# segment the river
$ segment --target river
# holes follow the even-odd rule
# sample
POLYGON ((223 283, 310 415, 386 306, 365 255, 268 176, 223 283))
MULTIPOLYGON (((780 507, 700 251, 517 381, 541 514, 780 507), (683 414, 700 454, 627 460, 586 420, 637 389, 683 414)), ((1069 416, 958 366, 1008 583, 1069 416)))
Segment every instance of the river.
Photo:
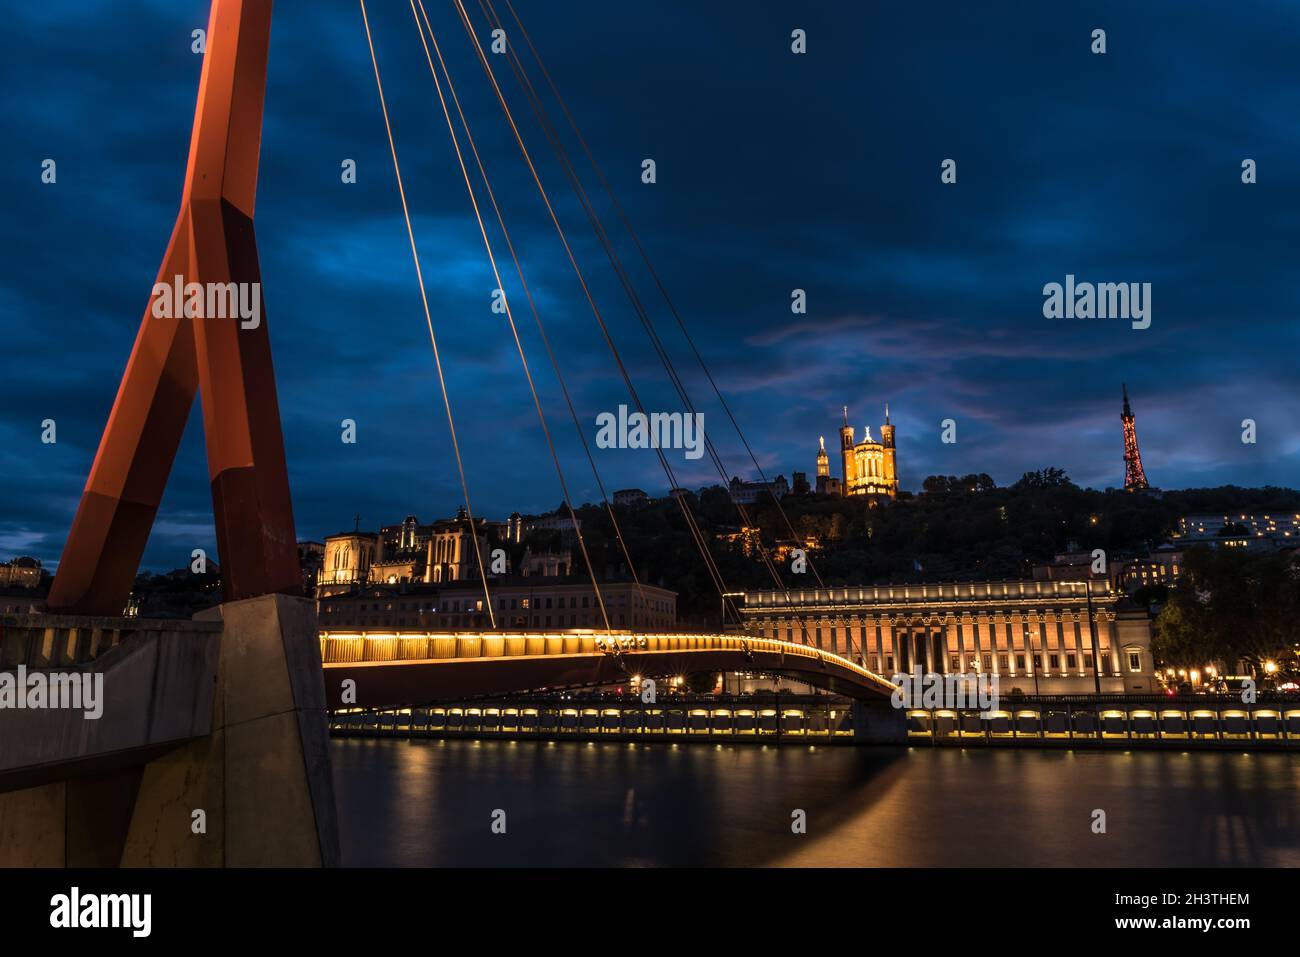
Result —
POLYGON ((1274 753, 1206 752, 1140 752, 754 745, 349 738, 330 742, 344 864, 355 866, 1152 866, 1300 866, 1300 756, 1274 753), (806 833, 792 833, 797 810, 805 813, 806 833), (1093 833, 1097 809, 1105 813, 1105 833, 1093 833))

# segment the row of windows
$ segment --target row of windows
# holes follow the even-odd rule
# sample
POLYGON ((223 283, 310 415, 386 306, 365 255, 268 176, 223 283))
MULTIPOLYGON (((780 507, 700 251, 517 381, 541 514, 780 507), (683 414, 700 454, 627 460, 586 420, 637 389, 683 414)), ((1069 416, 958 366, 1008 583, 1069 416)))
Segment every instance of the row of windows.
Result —
MULTIPOLYGON (((1015 669, 1011 667, 1013 655, 999 652, 996 656, 997 669, 994 668, 994 654, 982 653, 979 670, 988 673, 1007 674, 1028 673, 1026 654, 1014 653, 1015 669)), ((1093 670, 1092 656, 1088 654, 1077 656, 1074 652, 1063 655, 1065 667, 1061 668, 1062 656, 1058 654, 1049 654, 1047 674, 1057 673, 1064 674, 1093 670)), ((959 655, 949 655, 949 673, 960 673, 973 670, 974 660, 973 655, 964 668, 959 655)), ((1142 671, 1142 657, 1140 652, 1128 652, 1127 658, 1129 672, 1138 673, 1142 671)), ((1032 657, 1034 672, 1043 673, 1043 655, 1035 653, 1032 657)), ((868 655, 869 670, 879 672, 880 655, 868 655)), ((886 672, 893 672, 895 665, 895 656, 887 653, 884 657, 886 672)), ((1108 650, 1102 647, 1103 661, 1108 657, 1108 650)))

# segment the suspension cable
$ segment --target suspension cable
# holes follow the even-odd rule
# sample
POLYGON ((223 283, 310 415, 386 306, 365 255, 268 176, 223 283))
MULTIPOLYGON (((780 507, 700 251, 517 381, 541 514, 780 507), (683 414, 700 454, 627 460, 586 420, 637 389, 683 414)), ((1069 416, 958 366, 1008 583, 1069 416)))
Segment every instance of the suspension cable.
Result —
POLYGON ((452 411, 431 316, 417 247, 406 197, 374 46, 364 0, 359 0, 367 39, 400 196, 407 232, 420 290, 420 294, 434 356, 440 388, 447 417, 453 449, 465 503, 467 517, 485 597, 491 628, 495 630, 495 619, 475 523, 452 411))
MULTIPOLYGON (((595 232, 674 387, 690 412, 694 413, 695 409, 684 384, 617 254, 563 146, 559 139, 533 86, 513 49, 507 46, 508 60, 562 166, 595 232)), ((704 443, 745 527, 752 524, 747 510, 728 484, 726 469, 713 443, 706 433, 704 443)), ((790 591, 760 539, 757 543, 757 551, 775 586, 790 599, 790 591)), ((490 26, 502 27, 500 19, 491 7, 491 0, 479 0, 479 5, 490 26)), ((772 496, 793 537, 794 531, 777 498, 772 496)), ((801 621, 801 638, 805 644, 810 643, 806 623, 801 621)), ((539 58, 530 38, 526 37, 535 58, 539 58)), ((814 567, 814 574, 820 585, 824 585, 814 567)), ((752 451, 741 433, 741 438, 752 455, 752 451)), ((728 413, 734 425, 738 428, 728 407, 728 413)), ((851 645, 853 639, 850 633, 847 638, 851 645)), ((696 349, 696 357, 703 362, 696 349)), ((767 480, 760 467, 760 475, 767 480)))
MULTIPOLYGON (((441 67, 467 139, 524 292, 539 333, 566 404, 578 438, 582 446, 610 520, 613 531, 642 603, 642 610, 648 614, 650 605, 593 456, 554 351, 522 268, 520 261, 462 107, 452 79, 421 0, 417 0, 424 23, 441 67)), ((575 529, 580 535, 580 527, 575 524, 575 529)))
MULTIPOLYGON (((557 474, 562 492, 589 575, 607 632, 612 632, 604 598, 596 578, 562 469, 522 345, 482 216, 474 189, 468 173, 455 129, 414 0, 408 0, 435 85, 447 126, 497 286, 501 290, 505 311, 539 419, 557 474)), ((429 38, 438 46, 430 25, 429 38)), ((451 77, 447 74, 449 89, 451 77)))
MULTIPOLYGON (((581 286, 632 399, 641 415, 645 415, 644 407, 632 383, 626 368, 574 255, 513 116, 484 53, 461 0, 453 0, 463 25, 481 64, 493 88, 550 217, 581 286)), ((706 541, 683 497, 673 494, 677 500, 710 574, 725 604, 728 596, 725 582, 710 552, 706 541)), ((675 476, 661 449, 655 450, 673 489, 678 487, 675 476)))

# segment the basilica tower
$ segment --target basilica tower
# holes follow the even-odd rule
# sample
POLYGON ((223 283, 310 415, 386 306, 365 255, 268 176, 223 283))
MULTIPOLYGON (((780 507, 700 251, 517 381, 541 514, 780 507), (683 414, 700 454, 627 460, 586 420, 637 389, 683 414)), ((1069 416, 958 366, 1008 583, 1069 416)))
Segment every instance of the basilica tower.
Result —
POLYGON ((850 477, 853 473, 854 441, 854 429, 848 422, 847 406, 843 406, 844 421, 840 430, 841 442, 843 488, 848 495, 850 477))

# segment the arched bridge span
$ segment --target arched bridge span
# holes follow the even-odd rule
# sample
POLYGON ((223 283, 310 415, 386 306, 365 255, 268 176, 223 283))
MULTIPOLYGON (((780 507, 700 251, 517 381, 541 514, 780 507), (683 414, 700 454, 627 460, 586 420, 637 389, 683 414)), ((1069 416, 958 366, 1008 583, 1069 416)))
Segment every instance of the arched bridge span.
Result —
POLYGON ((747 671, 791 678, 855 699, 878 702, 891 696, 894 685, 845 658, 812 647, 774 639, 740 635, 577 632, 372 633, 322 631, 321 643, 328 707, 372 709, 421 705, 464 698, 621 683, 635 675, 658 676, 704 671, 747 671), (356 702, 341 700, 346 679, 355 680, 356 702))

